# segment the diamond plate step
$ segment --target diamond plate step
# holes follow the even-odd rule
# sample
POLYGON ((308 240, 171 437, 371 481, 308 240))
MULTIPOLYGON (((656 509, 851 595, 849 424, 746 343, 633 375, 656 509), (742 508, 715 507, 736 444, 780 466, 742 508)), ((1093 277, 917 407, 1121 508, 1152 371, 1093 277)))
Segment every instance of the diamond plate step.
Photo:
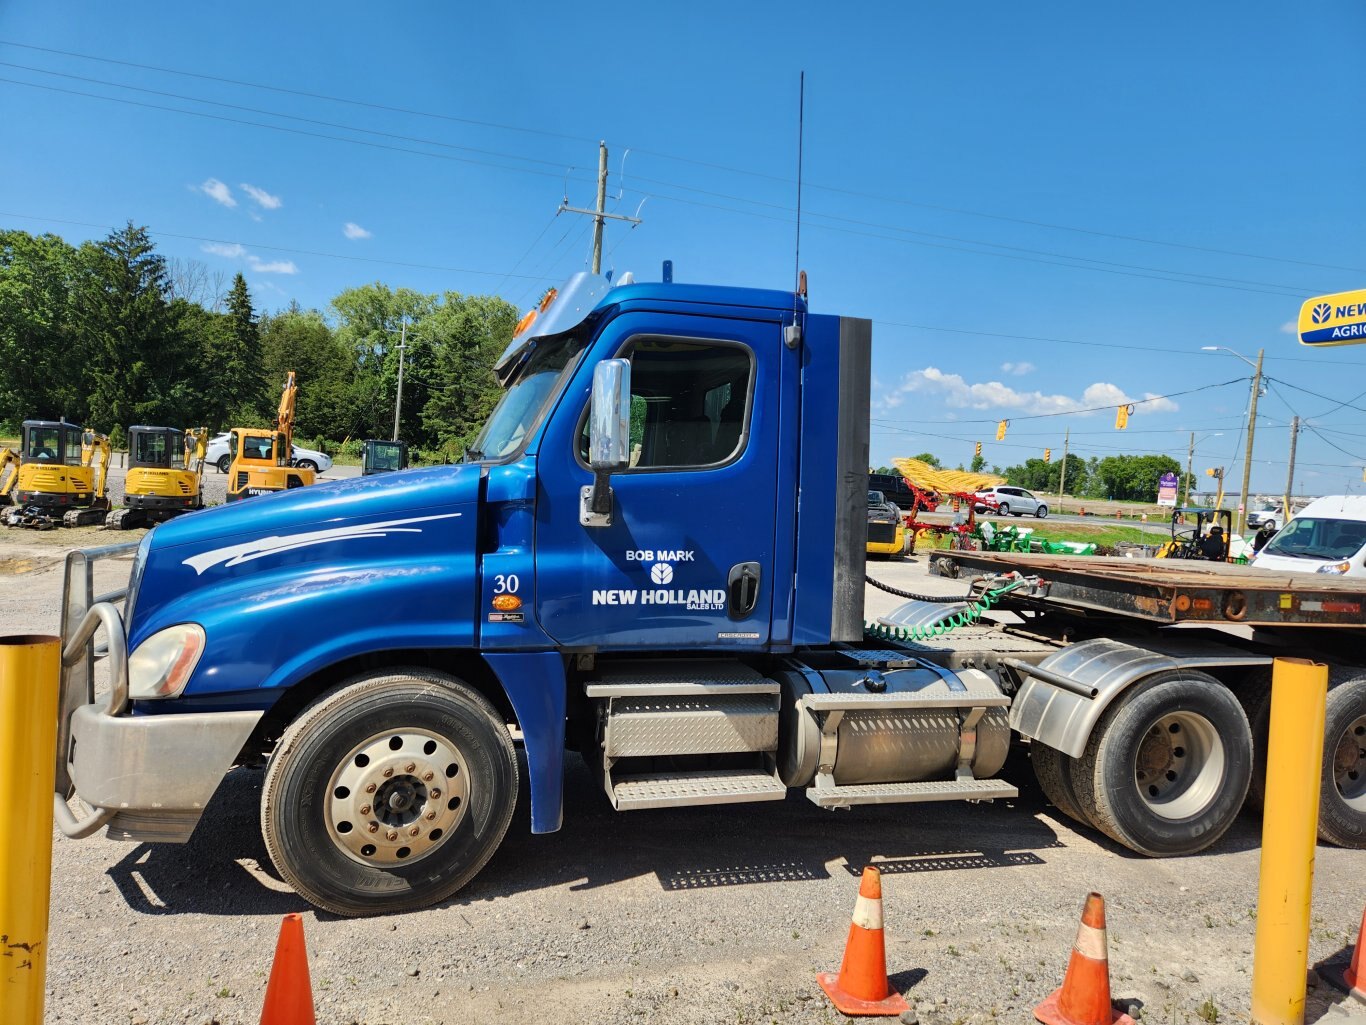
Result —
POLYGON ((815 804, 824 808, 846 808, 854 805, 927 802, 949 800, 967 800, 978 801, 1018 797, 1018 788, 998 779, 908 782, 808 788, 805 795, 815 804))
POLYGON ((922 695, 911 693, 836 693, 808 694, 802 698, 802 703, 812 711, 854 710, 971 708, 978 707, 1008 707, 1011 699, 1002 693, 978 693, 965 691, 922 695))
POLYGON ((605 734, 605 752, 611 758, 645 756, 776 751, 778 735, 778 701, 772 695, 728 692, 725 696, 705 695, 694 696, 620 697, 613 699, 605 734))
POLYGON ((644 774, 619 778, 613 781, 613 805, 619 810, 634 810, 677 806, 740 803, 784 799, 788 789, 772 774, 755 770, 729 770, 644 774))

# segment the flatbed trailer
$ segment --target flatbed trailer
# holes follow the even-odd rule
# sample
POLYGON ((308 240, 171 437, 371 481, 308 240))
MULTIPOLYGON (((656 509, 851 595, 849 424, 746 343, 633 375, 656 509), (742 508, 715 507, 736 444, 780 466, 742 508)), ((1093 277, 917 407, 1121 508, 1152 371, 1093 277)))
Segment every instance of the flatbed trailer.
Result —
POLYGON ((1366 583, 1359 578, 1295 575, 1230 564, 951 551, 934 554, 930 567, 945 577, 977 580, 976 593, 1009 579, 1024 578, 979 623, 936 636, 900 640, 929 661, 992 672, 1011 696, 1010 727, 1030 742, 1032 764, 1043 790, 1063 813, 1147 854, 1186 851, 1222 802, 1226 818, 1247 799, 1259 805, 1265 782, 1271 663, 1277 657, 1304 657, 1330 666, 1320 802, 1320 838, 1342 846, 1366 848, 1366 583))

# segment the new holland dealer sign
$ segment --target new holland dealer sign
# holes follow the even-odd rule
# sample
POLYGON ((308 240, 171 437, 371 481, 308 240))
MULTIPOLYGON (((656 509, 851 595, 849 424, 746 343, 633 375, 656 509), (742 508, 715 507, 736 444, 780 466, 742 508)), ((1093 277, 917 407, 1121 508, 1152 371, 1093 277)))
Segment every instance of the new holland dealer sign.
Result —
POLYGON ((1366 343, 1366 289, 1311 298, 1301 306, 1298 324, 1301 343, 1312 348, 1366 343))

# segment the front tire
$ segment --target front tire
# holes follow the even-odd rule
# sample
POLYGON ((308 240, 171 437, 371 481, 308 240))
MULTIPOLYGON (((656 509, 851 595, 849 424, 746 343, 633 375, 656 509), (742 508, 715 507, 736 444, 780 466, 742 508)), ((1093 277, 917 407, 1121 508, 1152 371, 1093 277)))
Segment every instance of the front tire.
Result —
POLYGON ((1072 779, 1080 806, 1095 826, 1118 842, 1139 853, 1155 857, 1195 853, 1215 843, 1233 825, 1248 791, 1252 770, 1252 736, 1244 710, 1235 696, 1214 677, 1195 671, 1178 670, 1159 673, 1140 682, 1108 708, 1093 731, 1083 755, 1074 761, 1072 779))
POLYGON ((452 677, 418 667, 362 675, 314 702, 288 727, 271 757, 263 783, 261 825, 267 851, 284 880, 316 907, 347 917, 409 911, 443 901, 471 880, 497 849, 510 823, 519 790, 515 751, 502 718, 483 696, 452 677))
POLYGON ((1035 515, 1040 519, 1048 517, 1048 507, 1042 504, 1037 507, 1035 515))

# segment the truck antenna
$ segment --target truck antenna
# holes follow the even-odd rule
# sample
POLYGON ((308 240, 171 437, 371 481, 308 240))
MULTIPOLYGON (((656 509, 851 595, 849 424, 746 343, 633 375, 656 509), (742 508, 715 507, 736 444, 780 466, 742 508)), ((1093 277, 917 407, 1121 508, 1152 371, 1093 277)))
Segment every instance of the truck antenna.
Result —
POLYGON ((799 75, 799 111, 797 163, 796 228, 795 248, 794 317, 793 324, 785 331, 785 341, 789 348, 796 348, 801 338, 801 327, 797 320, 799 312, 799 297, 804 296, 806 292, 805 276, 800 267, 800 239, 802 184, 802 165, 804 137, 804 69, 799 75))

